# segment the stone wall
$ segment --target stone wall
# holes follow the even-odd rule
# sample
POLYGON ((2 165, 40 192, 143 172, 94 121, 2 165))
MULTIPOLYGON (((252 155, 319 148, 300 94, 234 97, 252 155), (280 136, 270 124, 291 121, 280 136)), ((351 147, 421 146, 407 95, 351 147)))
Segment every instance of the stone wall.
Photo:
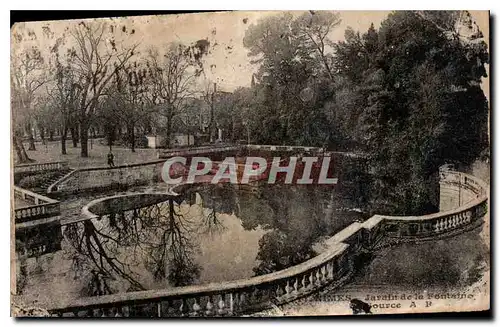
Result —
POLYGON ((104 167, 80 169, 73 171, 49 187, 48 194, 69 194, 119 188, 125 188, 138 185, 144 185, 156 183, 161 181, 161 170, 163 166, 164 160, 157 161, 139 164, 118 166, 111 168, 104 167))

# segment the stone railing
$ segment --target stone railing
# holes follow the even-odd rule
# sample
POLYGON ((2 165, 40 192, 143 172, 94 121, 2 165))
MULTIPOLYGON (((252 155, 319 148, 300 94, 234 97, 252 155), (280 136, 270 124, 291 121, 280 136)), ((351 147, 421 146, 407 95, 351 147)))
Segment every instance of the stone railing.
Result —
MULTIPOLYGON (((253 150, 276 151, 284 151, 307 152, 318 154, 323 153, 323 149, 318 147, 296 146, 260 145, 215 145, 208 146, 175 150, 164 150, 158 154, 161 159, 144 163, 124 165, 113 167, 95 167, 76 169, 70 172, 49 186, 47 190, 47 194, 57 194, 57 195, 99 191, 110 189, 114 189, 127 188, 133 186, 150 184, 161 181, 161 172, 163 163, 169 158, 176 156, 189 156, 229 151, 235 151, 245 148, 253 150)), ((347 153, 341 153, 345 155, 358 155, 347 153)), ((327 155, 333 153, 329 152, 323 154, 327 155)))
POLYGON ((14 172, 15 174, 22 173, 35 173, 47 171, 60 170, 64 170, 69 168, 68 163, 69 162, 48 162, 46 163, 39 163, 27 164, 15 165, 14 168, 14 172))
POLYGON ((150 162, 135 164, 122 165, 114 167, 95 167, 76 169, 67 174, 48 187, 47 194, 62 193, 70 194, 85 191, 94 191, 112 188, 128 187, 136 185, 142 185, 159 181, 161 177, 161 170, 165 160, 155 160, 150 162))
MULTIPOLYGON (((135 316, 163 317, 168 316, 233 316, 261 310, 273 305, 286 303, 310 294, 327 285, 339 286, 346 282, 354 272, 354 259, 363 251, 370 251, 385 245, 392 245, 392 241, 420 241, 443 238, 478 226, 486 212, 489 186, 475 177, 462 173, 444 172, 442 183, 453 183, 457 177, 468 187, 477 191, 476 199, 454 210, 421 216, 409 217, 400 217, 376 215, 362 223, 356 222, 348 226, 325 242, 326 248, 321 254, 301 264, 273 273, 241 280, 173 288, 174 289, 142 291, 76 299, 70 304, 63 304, 49 308, 51 315, 58 316, 122 317, 135 316)), ((86 208, 89 219, 97 216, 91 209, 99 201, 94 201, 93 205, 86 208)), ((96 211, 103 214, 102 208, 96 211)))
POLYGON ((383 227, 385 240, 379 246, 385 243, 397 243, 417 240, 434 239, 439 236, 452 235, 462 232, 465 229, 477 227, 478 224, 482 223, 482 217, 487 213, 487 203, 489 186, 479 179, 473 176, 463 173, 451 171, 441 173, 440 183, 442 188, 448 184, 455 185, 459 184, 462 188, 472 191, 474 195, 471 200, 454 209, 442 212, 421 216, 406 216, 404 217, 375 215, 384 221, 383 227))
POLYGON ((51 199, 47 197, 16 186, 13 186, 14 197, 19 199, 30 204, 29 206, 25 206, 20 208, 14 208, 15 220, 16 224, 40 219, 60 215, 60 202, 56 200, 51 199))
POLYGON ((205 146, 189 148, 180 149, 176 149, 160 150, 158 153, 158 158, 162 159, 162 158, 166 159, 177 156, 191 156, 199 154, 203 154, 219 152, 232 151, 238 150, 243 147, 239 145, 214 145, 212 146, 205 146))
POLYGON ((47 190, 47 194, 71 194, 73 193, 99 191, 106 189, 126 188, 131 186, 142 185, 153 183, 160 181, 162 166, 167 158, 178 156, 188 156, 238 150, 247 147, 251 149, 260 149, 268 151, 297 151, 301 150, 308 151, 320 151, 320 148, 295 146, 291 147, 287 146, 255 145, 216 145, 210 146, 191 148, 176 150, 165 150, 158 153, 161 159, 144 163, 124 165, 113 167, 95 167, 76 169, 70 172, 49 186, 47 190))
POLYGON ((256 145, 250 144, 248 145, 244 145, 247 149, 256 150, 278 151, 294 151, 315 152, 323 152, 324 150, 325 149, 319 147, 297 146, 290 146, 268 145, 256 145))
POLYGON ((305 146, 267 145, 259 145, 250 144, 246 145, 218 145, 197 147, 191 148, 162 150, 158 152, 158 158, 168 158, 176 156, 190 156, 198 154, 204 154, 228 151, 236 151, 241 149, 258 150, 272 151, 295 152, 300 152, 323 153, 324 149, 320 147, 305 146))
POLYGON ((231 316, 248 312, 257 311, 268 307, 270 303, 279 304, 288 302, 313 292, 333 282, 342 282, 352 269, 349 259, 349 245, 339 243, 328 251, 314 258, 296 266, 270 274, 237 281, 180 287, 169 290, 145 291, 78 299, 70 305, 63 308, 55 308, 49 309, 51 314, 63 316, 118 317, 141 316, 159 317, 172 316, 231 316))

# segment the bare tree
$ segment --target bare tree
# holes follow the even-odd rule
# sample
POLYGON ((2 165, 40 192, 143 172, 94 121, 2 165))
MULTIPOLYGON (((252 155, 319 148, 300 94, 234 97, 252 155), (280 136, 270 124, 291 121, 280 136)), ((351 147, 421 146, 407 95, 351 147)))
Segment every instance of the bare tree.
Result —
POLYGON ((205 102, 209 107, 209 123, 208 127, 209 135, 209 141, 213 143, 216 129, 215 118, 215 109, 216 101, 217 87, 215 81, 213 84, 210 80, 205 86, 204 90, 202 95, 205 102))
POLYGON ((88 134, 91 120, 99 104, 100 99, 105 93, 106 87, 109 83, 116 72, 124 67, 133 55, 138 45, 125 46, 122 41, 119 48, 113 34, 110 38, 106 35, 110 30, 112 34, 116 29, 104 23, 91 23, 81 22, 70 33, 76 45, 70 51, 71 56, 74 60, 73 69, 76 79, 76 85, 79 90, 79 96, 77 108, 80 130, 81 156, 88 157, 88 134))
POLYGON ((113 81, 109 88, 109 96, 106 102, 107 109, 111 111, 110 114, 119 121, 125 124, 127 131, 127 138, 131 151, 135 153, 135 129, 139 122, 147 119, 154 109, 154 105, 150 101, 148 94, 151 84, 147 80, 149 77, 145 68, 139 62, 135 62, 127 65, 116 71, 113 81))
POLYGON ((34 141, 33 128, 32 127, 34 111, 33 105, 38 89, 47 82, 47 77, 45 73, 45 62, 38 48, 34 46, 24 50, 21 54, 12 56, 11 65, 11 99, 13 122, 13 141, 19 163, 29 162, 30 160, 24 148, 22 141, 24 131, 28 134, 29 140, 29 150, 36 150, 34 141))
MULTIPOLYGON (((166 118, 166 142, 168 146, 171 141, 173 118, 178 115, 185 105, 188 98, 193 95, 193 84, 196 77, 200 75, 201 71, 197 67, 192 54, 193 48, 177 43, 172 43, 167 48, 163 56, 156 49, 151 49, 148 54, 148 60, 147 64, 152 83, 152 103, 162 106, 161 114, 166 118)), ((195 60, 199 60, 197 56, 195 60)))
POLYGON ((51 87, 47 87, 47 91, 50 101, 50 105, 55 111, 55 115, 60 126, 61 144, 61 154, 67 154, 66 145, 66 139, 70 126, 74 125, 76 118, 76 110, 77 100, 79 96, 80 89, 76 83, 75 74, 71 68, 71 64, 64 65, 62 62, 56 59, 54 82, 51 87))

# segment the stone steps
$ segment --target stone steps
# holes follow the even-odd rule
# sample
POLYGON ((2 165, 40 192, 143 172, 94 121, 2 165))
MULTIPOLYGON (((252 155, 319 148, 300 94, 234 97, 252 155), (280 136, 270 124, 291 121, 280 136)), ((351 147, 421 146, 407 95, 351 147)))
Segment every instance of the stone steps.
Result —
POLYGON ((48 187, 49 187, 58 180, 73 170, 74 169, 63 169, 65 170, 60 170, 52 177, 44 182, 38 187, 34 188, 33 191, 39 194, 46 195, 47 195, 47 191, 48 187))

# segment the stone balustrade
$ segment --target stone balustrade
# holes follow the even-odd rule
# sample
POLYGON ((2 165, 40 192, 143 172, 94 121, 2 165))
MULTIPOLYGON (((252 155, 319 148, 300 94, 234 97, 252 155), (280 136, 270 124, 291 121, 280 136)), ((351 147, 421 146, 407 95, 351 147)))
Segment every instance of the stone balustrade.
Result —
POLYGON ((442 173, 440 183, 442 188, 448 184, 456 185, 458 182, 462 187, 474 192, 475 198, 457 208, 447 211, 421 216, 408 216, 404 217, 384 216, 377 215, 384 219, 385 236, 389 238, 406 239, 413 239, 434 238, 439 235, 461 230, 466 226, 475 225, 487 212, 488 186, 484 182, 479 179, 467 174, 458 172, 449 171, 442 173))
POLYGON ((75 169, 48 187, 47 194, 59 193, 72 194, 74 193, 99 191, 106 189, 114 189, 122 187, 126 188, 131 186, 142 185, 158 182, 161 177, 161 170, 165 160, 155 160, 150 162, 135 164, 129 164, 112 167, 94 167, 75 169))
POLYGON ((61 250, 61 245, 62 235, 60 225, 60 202, 22 188, 15 186, 13 187, 14 197, 32 205, 25 206, 18 208, 14 208, 16 251, 17 258, 23 258, 36 257, 61 250))
MULTIPOLYGON (((169 158, 177 156, 189 156, 222 152, 236 151, 245 148, 253 150, 257 150, 286 152, 307 152, 317 155, 323 153, 323 149, 318 147, 296 146, 258 145, 216 145, 210 146, 191 148, 176 150, 164 150, 158 153, 159 160, 136 164, 121 165, 114 167, 92 167, 73 170, 49 186, 47 190, 47 194, 72 194, 86 192, 103 191, 101 190, 127 188, 133 186, 155 183, 161 180, 161 172, 164 162, 169 158)), ((358 154, 350 153, 342 153, 343 155, 352 156, 359 156, 358 154)), ((334 153, 330 152, 325 155, 334 153)))
POLYGON ((201 154, 206 154, 210 153, 230 151, 234 151, 238 150, 243 147, 239 145, 214 145, 212 146, 205 146, 189 148, 181 149, 174 149, 162 150, 158 152, 158 158, 163 159, 179 156, 191 156, 201 154))
POLYGON ((272 151, 289 152, 295 151, 296 152, 304 152, 321 153, 324 151, 323 148, 318 147, 298 146, 290 146, 268 145, 257 145, 250 144, 246 145, 224 145, 204 146, 200 147, 190 148, 175 150, 163 150, 158 152, 158 158, 169 158, 177 156, 191 156, 199 154, 205 154, 219 152, 231 151, 235 151, 243 149, 272 151))
MULTIPOLYGON (((361 251, 369 251, 391 243, 384 240, 411 241, 434 240, 478 226, 486 212, 488 197, 488 185, 473 176, 456 172, 444 172, 441 183, 461 183, 477 192, 477 198, 454 210, 421 216, 409 217, 401 217, 376 215, 362 223, 356 222, 348 226, 325 242, 327 248, 319 255, 298 265, 276 272, 247 279, 217 283, 179 287, 171 289, 142 291, 83 298, 78 299, 69 304, 55 305, 47 310, 54 316, 85 317, 160 317, 173 316, 180 317, 221 316, 231 316, 254 312, 267 308, 273 305, 286 303, 310 294, 327 285, 340 286, 350 278, 354 271, 354 260, 361 251)), ((95 200, 92 205, 86 207, 83 213, 91 219, 97 216, 92 207, 98 208, 98 215, 107 213, 95 200)), ((170 196, 180 196, 173 192, 170 196)))
POLYGON ((324 151, 323 148, 318 147, 298 146, 289 146, 267 145, 254 145, 251 144, 243 146, 249 149, 257 150, 278 151, 294 151, 301 152, 299 151, 319 153, 324 151))
POLYGON ((311 293, 335 281, 340 282, 352 269, 347 250, 348 244, 338 244, 335 248, 299 265, 274 273, 242 280, 219 283, 181 287, 169 290, 144 291, 80 299, 63 309, 50 309, 52 315, 70 317, 127 317, 140 316, 159 317, 172 316, 189 317, 212 316, 232 316, 260 310, 268 307, 270 303, 277 304, 285 303, 311 293))
POLYGON ((40 219, 60 215, 60 202, 56 200, 51 199, 47 197, 19 187, 15 186, 13 188, 14 193, 14 197, 22 200, 33 205, 25 206, 18 208, 14 208, 15 218, 16 224, 40 219))
POLYGON ((15 165, 14 168, 14 172, 15 174, 20 173, 34 173, 46 171, 63 170, 68 169, 68 162, 47 162, 45 163, 41 163, 25 164, 15 165))

